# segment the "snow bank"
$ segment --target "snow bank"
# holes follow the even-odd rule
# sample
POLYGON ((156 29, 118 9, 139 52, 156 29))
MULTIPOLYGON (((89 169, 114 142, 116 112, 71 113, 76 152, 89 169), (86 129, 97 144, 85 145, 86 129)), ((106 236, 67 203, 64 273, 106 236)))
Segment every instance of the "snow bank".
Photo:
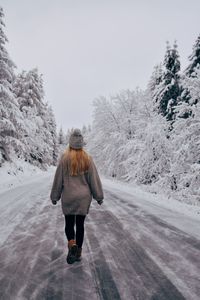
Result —
POLYGON ((49 167, 47 171, 43 170, 24 161, 24 160, 19 159, 12 162, 5 162, 1 168, 0 169, 0 193, 18 186, 20 186, 38 179, 38 177, 45 176, 44 177, 49 175, 49 172, 54 172, 55 168, 56 167, 49 167))

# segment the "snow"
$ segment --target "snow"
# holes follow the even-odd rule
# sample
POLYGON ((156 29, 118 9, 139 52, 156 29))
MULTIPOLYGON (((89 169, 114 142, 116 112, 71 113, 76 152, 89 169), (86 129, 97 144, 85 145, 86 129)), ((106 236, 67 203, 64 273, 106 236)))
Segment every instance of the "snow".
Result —
POLYGON ((86 219, 83 258, 82 262, 67 266, 66 259, 67 243, 64 231, 64 219, 59 202, 57 206, 52 206, 49 197, 55 168, 49 168, 48 173, 22 163, 23 172, 19 170, 20 162, 18 166, 15 162, 15 169, 10 176, 7 172, 13 170, 13 165, 6 165, 0 169, 1 186, 0 199, 0 256, 1 260, 0 293, 0 299, 80 299, 84 300, 89 298, 93 300, 100 299, 181 299, 198 300, 199 291, 198 282, 200 262, 198 252, 198 241, 194 237, 199 237, 197 230, 199 223, 198 208, 168 199, 162 195, 154 195, 143 190, 139 187, 106 178, 101 176, 106 199, 101 207, 93 200, 90 212, 86 219))
MULTIPOLYGON (((170 198, 160 192, 161 193, 154 194, 146 191, 139 186, 135 184, 131 184, 122 182, 118 180, 112 180, 108 178, 103 178, 103 184, 105 188, 114 191, 118 195, 125 199, 127 203, 134 203, 146 211, 157 216, 180 229, 200 239, 200 207, 185 203, 172 198, 170 198)), ((116 207, 112 207, 113 211, 116 207)))
MULTIPOLYGON (((20 186, 22 186, 26 183, 33 182, 38 179, 38 176, 40 178, 48 176, 48 175, 47 171, 42 170, 39 168, 28 163, 21 159, 16 159, 12 162, 5 162, 3 166, 3 167, 0 168, 0 193, 7 191, 10 189, 20 186)), ((52 172, 55 168, 56 167, 49 167, 48 171, 52 170, 52 172)))

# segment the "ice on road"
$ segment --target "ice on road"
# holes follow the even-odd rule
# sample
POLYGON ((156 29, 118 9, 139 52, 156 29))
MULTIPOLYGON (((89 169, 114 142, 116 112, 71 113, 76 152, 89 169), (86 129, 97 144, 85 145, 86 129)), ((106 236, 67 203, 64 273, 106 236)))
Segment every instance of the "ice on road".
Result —
MULTIPOLYGON (((82 300, 110 299, 173 300, 185 299, 190 300, 199 299, 200 291, 200 242, 197 236, 191 234, 171 221, 170 212, 162 207, 162 214, 158 215, 155 206, 150 203, 144 205, 134 196, 115 189, 106 181, 104 186, 105 196, 104 205, 98 206, 94 200, 90 212, 86 219, 82 261, 69 266, 66 262, 67 242, 64 233, 64 217, 62 213, 60 203, 56 206, 52 206, 49 199, 49 195, 53 177, 49 174, 38 179, 0 194, 0 299, 7 300, 53 299, 82 300)), ((197 220, 193 222, 186 216, 182 216, 190 226, 196 228, 199 224, 197 220)))

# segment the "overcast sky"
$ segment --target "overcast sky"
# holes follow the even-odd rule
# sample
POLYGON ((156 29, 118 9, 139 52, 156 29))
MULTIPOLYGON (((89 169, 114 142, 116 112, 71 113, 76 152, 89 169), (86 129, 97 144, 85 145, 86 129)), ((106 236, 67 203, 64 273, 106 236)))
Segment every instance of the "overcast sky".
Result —
POLYGON ((92 120, 92 100, 100 95, 108 96, 122 89, 139 87, 145 88, 153 69, 154 65, 163 60, 167 39, 172 45, 176 38, 183 70, 188 63, 188 57, 191 53, 193 45, 200 31, 200 0, 194 0, 116 0, 1 0, 0 4, 3 8, 5 13, 6 33, 9 40, 7 48, 11 57, 18 67, 18 71, 31 69, 37 67, 44 76, 46 99, 53 107, 56 117, 58 127, 62 125, 64 130, 70 127, 80 127, 84 124, 89 124, 92 120))

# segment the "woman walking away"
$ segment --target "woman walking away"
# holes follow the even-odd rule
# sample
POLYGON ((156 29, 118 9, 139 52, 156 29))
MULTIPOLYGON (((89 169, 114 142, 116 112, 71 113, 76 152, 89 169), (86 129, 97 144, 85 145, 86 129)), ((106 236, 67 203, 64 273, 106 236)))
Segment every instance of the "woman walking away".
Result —
POLYGON ((71 134, 69 141, 69 146, 63 154, 57 167, 52 188, 50 197, 53 204, 56 205, 58 200, 61 198, 62 210, 65 217, 65 232, 68 242, 68 249, 67 262, 71 264, 82 259, 81 258, 82 247, 84 236, 84 224, 85 218, 89 211, 90 205, 93 197, 99 205, 102 205, 104 196, 101 182, 95 165, 92 158, 83 148, 84 142, 80 129, 75 129, 71 134), (75 224, 76 226, 76 234, 74 228, 75 224))

